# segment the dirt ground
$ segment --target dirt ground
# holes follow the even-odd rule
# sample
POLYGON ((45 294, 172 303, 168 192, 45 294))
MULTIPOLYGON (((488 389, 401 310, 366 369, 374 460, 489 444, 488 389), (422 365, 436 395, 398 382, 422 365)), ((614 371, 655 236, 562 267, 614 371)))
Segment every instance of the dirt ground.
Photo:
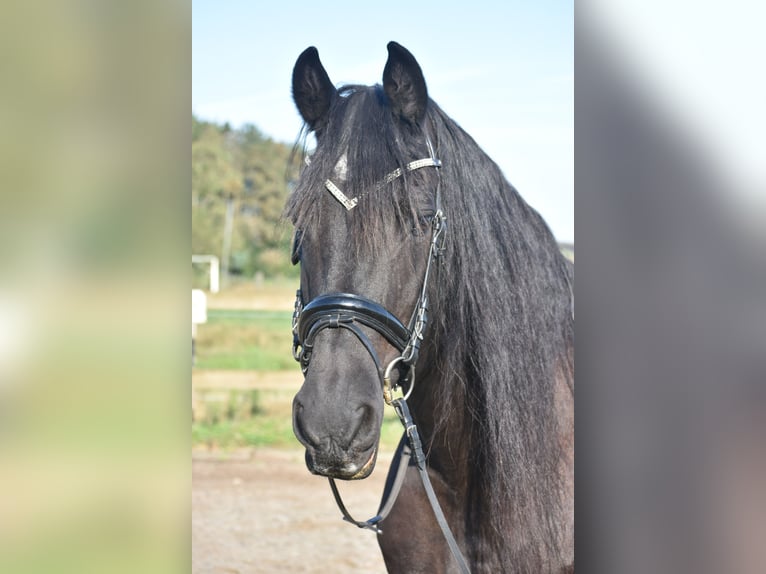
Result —
MULTIPOLYGON (((310 474, 304 464, 302 450, 249 449, 227 454, 194 451, 192 467, 192 571, 196 574, 303 573, 386 573, 374 533, 357 528, 343 521, 332 496, 327 480, 310 474)), ((367 480, 339 483, 347 508, 358 519, 368 519, 377 510, 390 460, 381 453, 375 471, 367 480)))

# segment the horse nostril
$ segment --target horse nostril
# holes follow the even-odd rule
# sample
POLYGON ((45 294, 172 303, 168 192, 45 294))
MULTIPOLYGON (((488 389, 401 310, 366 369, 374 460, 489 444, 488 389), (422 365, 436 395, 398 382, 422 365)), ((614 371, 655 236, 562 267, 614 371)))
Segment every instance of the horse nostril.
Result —
POLYGON ((293 411, 293 430, 296 437, 299 441, 306 446, 316 448, 320 445, 321 441, 317 436, 309 431, 305 426, 303 419, 304 406, 295 400, 293 411))
POLYGON ((353 416, 349 426, 350 430, 346 444, 347 448, 356 441, 359 442, 363 441, 375 428, 374 421, 374 408, 368 404, 363 404, 354 411, 353 416))

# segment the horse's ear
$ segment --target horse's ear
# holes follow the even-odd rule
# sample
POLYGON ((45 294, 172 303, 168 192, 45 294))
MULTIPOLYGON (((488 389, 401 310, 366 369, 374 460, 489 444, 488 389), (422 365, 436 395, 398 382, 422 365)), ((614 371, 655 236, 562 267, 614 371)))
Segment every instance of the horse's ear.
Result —
POLYGON ((312 130, 319 128, 325 120, 331 104, 337 92, 321 62, 316 48, 312 46, 308 48, 299 56, 293 69, 292 82, 293 99, 302 117, 312 130))
POLYGON ((412 124, 419 124, 425 115, 428 99, 426 84, 420 67, 413 55, 407 50, 396 42, 389 42, 387 46, 388 52, 388 57, 383 74, 383 87, 395 115, 412 124))

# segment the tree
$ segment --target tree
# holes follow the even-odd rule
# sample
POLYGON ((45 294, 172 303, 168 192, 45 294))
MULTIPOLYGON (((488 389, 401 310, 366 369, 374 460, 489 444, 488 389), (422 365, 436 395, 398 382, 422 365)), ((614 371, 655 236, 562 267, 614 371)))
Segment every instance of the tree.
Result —
POLYGON ((288 169, 292 148, 265 137, 253 124, 235 130, 230 126, 201 121, 192 117, 192 249, 198 253, 212 253, 220 255, 223 276, 229 273, 251 275, 258 271, 268 274, 291 273, 288 254, 289 236, 281 219, 282 209, 288 193, 288 181, 295 170, 288 169), (278 262, 284 251, 284 264, 278 262))

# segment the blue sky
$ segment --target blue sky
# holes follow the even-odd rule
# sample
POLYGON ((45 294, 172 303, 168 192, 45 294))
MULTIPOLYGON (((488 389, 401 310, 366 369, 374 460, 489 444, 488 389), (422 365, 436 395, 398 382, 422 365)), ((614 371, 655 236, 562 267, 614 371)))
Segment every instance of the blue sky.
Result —
POLYGON ((276 140, 293 143, 302 125, 290 96, 290 78, 295 59, 308 46, 315 45, 333 83, 380 83, 389 40, 395 40, 413 52, 423 70, 431 97, 479 143, 531 205, 541 212, 560 241, 574 240, 573 191, 574 149, 573 80, 573 1, 499 2, 446 3, 391 0, 385 3, 342 2, 274 2, 193 0, 193 61, 192 104, 194 113, 204 119, 226 121, 238 126, 248 121, 276 140))

